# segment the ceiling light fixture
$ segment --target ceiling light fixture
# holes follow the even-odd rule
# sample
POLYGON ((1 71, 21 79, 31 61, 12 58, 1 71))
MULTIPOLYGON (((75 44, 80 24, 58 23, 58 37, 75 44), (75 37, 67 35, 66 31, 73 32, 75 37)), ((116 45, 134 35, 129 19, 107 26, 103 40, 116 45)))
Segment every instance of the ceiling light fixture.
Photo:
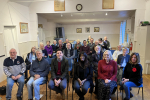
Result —
POLYGON ((62 17, 63 17, 62 13, 61 16, 62 17))
POLYGON ((107 16, 109 14, 106 13, 105 15, 107 16))
POLYGON ((73 16, 71 13, 71 18, 73 16))

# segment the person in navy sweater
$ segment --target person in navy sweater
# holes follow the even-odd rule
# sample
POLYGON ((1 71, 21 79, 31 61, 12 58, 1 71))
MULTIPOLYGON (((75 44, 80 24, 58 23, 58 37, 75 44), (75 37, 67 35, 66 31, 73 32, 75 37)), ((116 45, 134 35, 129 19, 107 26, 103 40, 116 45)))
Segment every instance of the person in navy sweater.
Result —
POLYGON ((49 65, 47 61, 42 57, 42 51, 38 49, 36 52, 37 58, 36 60, 32 62, 32 65, 30 69, 30 76, 31 76, 28 82, 27 83, 28 94, 28 98, 29 100, 33 100, 33 96, 32 93, 33 95, 32 90, 33 92, 32 86, 34 89, 35 100, 40 100, 40 84, 43 84, 46 80, 46 76, 48 75, 49 71, 49 65))
POLYGON ((125 91, 126 97, 125 96, 124 100, 131 100, 129 99, 133 97, 133 95, 130 91, 132 86, 133 87, 137 87, 141 85, 142 85, 143 81, 142 74, 142 65, 140 63, 140 57, 138 53, 132 53, 130 59, 129 63, 127 63, 127 64, 124 71, 124 76, 122 80, 121 85, 123 85, 123 87, 125 91))

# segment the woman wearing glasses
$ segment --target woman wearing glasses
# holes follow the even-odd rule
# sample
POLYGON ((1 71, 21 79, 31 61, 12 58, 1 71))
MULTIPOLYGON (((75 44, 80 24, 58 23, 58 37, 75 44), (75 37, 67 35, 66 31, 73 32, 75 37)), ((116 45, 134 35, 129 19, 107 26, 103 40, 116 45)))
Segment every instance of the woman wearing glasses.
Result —
POLYGON ((133 87, 137 87, 141 85, 142 85, 143 81, 142 74, 142 65, 140 63, 140 57, 138 53, 132 53, 130 59, 128 64, 127 62, 127 64, 124 71, 124 76, 121 83, 122 84, 126 94, 126 98, 125 96, 124 100, 128 100, 133 97, 133 95, 130 91, 132 86, 133 87))
POLYGON ((116 87, 117 81, 116 74, 117 76, 117 63, 114 61, 113 60, 111 52, 108 50, 106 50, 103 54, 103 60, 100 60, 98 63, 98 100, 111 100, 111 94, 113 91, 114 87, 116 87))

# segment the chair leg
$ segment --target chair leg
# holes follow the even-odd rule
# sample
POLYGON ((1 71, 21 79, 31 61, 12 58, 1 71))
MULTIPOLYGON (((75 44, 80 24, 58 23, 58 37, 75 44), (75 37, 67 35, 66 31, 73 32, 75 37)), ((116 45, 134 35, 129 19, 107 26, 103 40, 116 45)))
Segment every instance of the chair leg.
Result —
POLYGON ((143 88, 142 86, 142 100, 144 100, 143 88))
POLYGON ((67 86, 67 100, 68 100, 68 84, 67 86))
POLYGON ((122 100, 123 100, 123 89, 122 91, 122 100))
POLYGON ((73 100, 73 87, 72 89, 72 100, 73 100))
POLYGON ((51 88, 50 90, 50 100, 51 98, 51 88))
POLYGON ((117 100, 118 100, 118 84, 117 86, 117 100))
POLYGON ((90 100, 92 100, 92 92, 91 95, 90 100))
POLYGON ((46 83, 46 100, 47 100, 47 81, 46 83))
POLYGON ((139 93, 140 87, 138 90, 138 95, 139 93))

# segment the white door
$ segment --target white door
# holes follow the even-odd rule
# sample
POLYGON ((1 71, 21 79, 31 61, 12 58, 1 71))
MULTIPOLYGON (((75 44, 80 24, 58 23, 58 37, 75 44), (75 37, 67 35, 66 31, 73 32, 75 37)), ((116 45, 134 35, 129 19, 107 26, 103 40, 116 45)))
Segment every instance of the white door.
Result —
POLYGON ((4 40, 3 42, 4 38, 3 40, 3 35, 4 34, 0 33, 0 67, 1 65, 0 70, 0 82, 1 82, 6 79, 6 76, 3 71, 3 67, 1 66, 3 66, 3 62, 6 57, 5 55, 4 57, 5 53, 4 40))
POLYGON ((45 46, 46 44, 45 37, 45 33, 43 28, 38 28, 38 33, 40 34, 38 34, 40 42, 42 42, 45 46))
POLYGON ((11 48, 12 48, 16 49, 17 53, 18 56, 19 54, 18 45, 17 36, 16 27, 14 26, 4 26, 4 40, 6 48, 6 56, 9 57, 9 52, 11 48))

